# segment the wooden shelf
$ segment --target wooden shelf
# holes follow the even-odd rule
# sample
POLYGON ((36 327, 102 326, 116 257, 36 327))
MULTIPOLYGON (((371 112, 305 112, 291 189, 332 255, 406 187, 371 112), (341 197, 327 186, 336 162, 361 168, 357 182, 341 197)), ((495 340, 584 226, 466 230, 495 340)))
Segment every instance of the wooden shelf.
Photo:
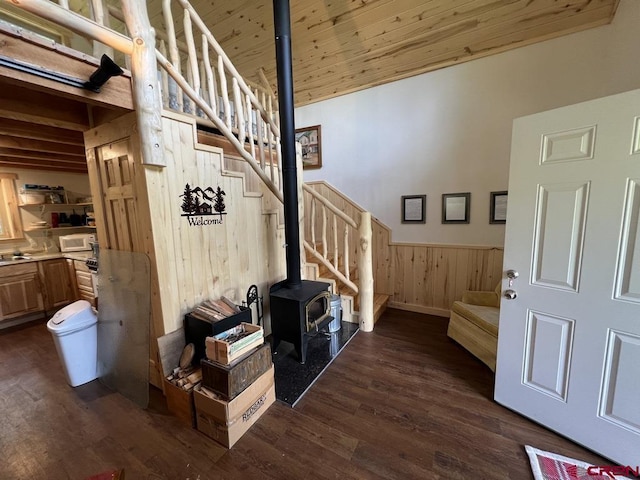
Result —
POLYGON ((60 227, 52 228, 54 227, 44 228, 26 228, 22 230, 25 232, 48 231, 54 231, 78 229, 96 229, 96 226, 90 226, 83 225, 79 226, 60 227))
POLYGON ((90 206, 94 203, 43 203, 39 204, 23 204, 17 205, 22 208, 39 207, 43 207, 48 208, 46 207, 64 208, 81 207, 90 206))

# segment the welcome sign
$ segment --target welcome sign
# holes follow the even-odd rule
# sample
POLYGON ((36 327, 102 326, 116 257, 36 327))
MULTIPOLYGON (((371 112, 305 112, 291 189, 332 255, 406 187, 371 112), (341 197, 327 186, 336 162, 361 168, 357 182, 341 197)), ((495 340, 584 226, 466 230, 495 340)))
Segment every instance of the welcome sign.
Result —
POLYGON ((211 187, 202 188, 198 186, 194 187, 187 183, 181 196, 182 200, 181 207, 182 212, 181 216, 186 217, 190 226, 223 225, 223 215, 227 215, 224 199, 226 193, 218 186, 215 190, 211 187))

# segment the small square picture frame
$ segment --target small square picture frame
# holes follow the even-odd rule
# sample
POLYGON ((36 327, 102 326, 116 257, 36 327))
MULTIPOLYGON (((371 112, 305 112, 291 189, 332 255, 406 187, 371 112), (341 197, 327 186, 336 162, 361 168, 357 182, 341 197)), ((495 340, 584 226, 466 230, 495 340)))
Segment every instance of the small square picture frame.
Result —
POLYGON ((466 224, 470 223, 470 204, 471 194, 469 191, 464 193, 452 193, 442 194, 442 224, 466 224))
POLYGON ((401 197, 401 207, 402 215, 401 222, 404 224, 422 224, 426 223, 426 195, 405 195, 401 197))
POLYGON ((505 224, 507 216, 508 191, 497 191, 493 192, 490 192, 490 215, 489 224, 505 224))

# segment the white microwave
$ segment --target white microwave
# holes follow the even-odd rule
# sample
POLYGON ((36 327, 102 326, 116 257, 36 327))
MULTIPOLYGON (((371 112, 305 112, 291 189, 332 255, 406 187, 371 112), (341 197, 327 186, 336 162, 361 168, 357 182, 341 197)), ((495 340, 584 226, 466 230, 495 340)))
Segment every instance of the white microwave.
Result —
POLYGON ((91 243, 96 241, 94 234, 73 234, 69 235, 59 236, 60 248, 61 252, 86 251, 91 250, 91 243))

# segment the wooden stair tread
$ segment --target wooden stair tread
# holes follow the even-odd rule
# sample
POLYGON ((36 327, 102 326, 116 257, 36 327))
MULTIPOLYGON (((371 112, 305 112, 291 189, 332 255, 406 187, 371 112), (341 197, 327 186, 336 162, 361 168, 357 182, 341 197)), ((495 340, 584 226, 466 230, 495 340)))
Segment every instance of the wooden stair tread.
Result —
POLYGON ((374 293, 374 325, 378 320, 384 312, 386 310, 387 306, 390 296, 386 294, 374 293))

